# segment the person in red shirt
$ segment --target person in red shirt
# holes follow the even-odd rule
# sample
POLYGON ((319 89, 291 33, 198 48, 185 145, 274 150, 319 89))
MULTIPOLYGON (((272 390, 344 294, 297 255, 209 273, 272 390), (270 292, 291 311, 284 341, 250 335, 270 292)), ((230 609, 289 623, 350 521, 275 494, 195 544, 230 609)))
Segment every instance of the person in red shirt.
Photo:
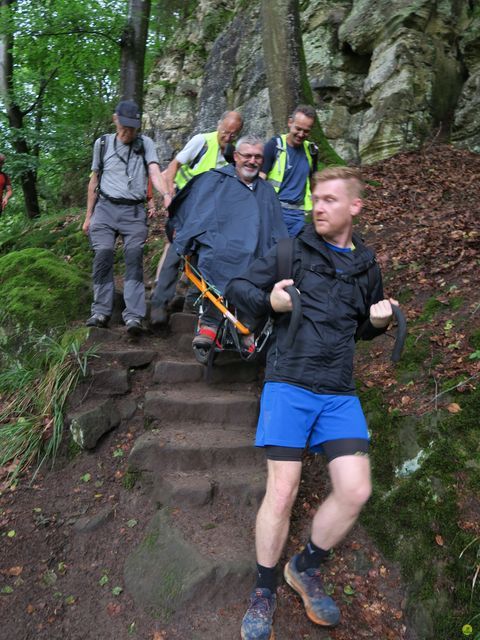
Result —
POLYGON ((0 154, 0 197, 1 207, 0 214, 4 210, 7 205, 8 201, 12 194, 11 182, 8 175, 2 171, 2 168, 6 158, 3 154, 0 154))

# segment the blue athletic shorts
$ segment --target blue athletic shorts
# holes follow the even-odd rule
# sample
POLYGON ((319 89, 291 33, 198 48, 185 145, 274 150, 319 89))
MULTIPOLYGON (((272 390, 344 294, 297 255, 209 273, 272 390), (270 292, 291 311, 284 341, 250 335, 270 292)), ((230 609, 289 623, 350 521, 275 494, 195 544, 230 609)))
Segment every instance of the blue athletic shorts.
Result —
POLYGON ((355 396, 331 395, 316 394, 308 390, 287 383, 267 382, 262 393, 255 445, 261 447, 272 445, 283 447, 304 448, 308 446, 312 452, 322 452, 322 442, 341 439, 362 439, 369 440, 368 428, 359 399, 355 396))

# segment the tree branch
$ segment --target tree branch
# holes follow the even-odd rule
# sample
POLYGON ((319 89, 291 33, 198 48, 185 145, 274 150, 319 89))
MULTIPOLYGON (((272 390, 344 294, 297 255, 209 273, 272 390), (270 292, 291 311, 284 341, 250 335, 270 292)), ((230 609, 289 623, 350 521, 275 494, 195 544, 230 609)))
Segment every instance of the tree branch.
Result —
POLYGON ((24 34, 33 37, 56 36, 64 35, 85 34, 91 34, 100 36, 114 43, 115 45, 120 46, 120 38, 115 38, 108 34, 108 33, 96 30, 76 28, 78 29, 74 29, 65 31, 51 31, 33 32, 24 34))
POLYGON ((31 106, 21 112, 23 117, 27 115, 33 111, 38 104, 42 98, 49 83, 57 72, 59 68, 55 68, 47 79, 42 80, 41 83, 38 95, 34 101, 31 106))

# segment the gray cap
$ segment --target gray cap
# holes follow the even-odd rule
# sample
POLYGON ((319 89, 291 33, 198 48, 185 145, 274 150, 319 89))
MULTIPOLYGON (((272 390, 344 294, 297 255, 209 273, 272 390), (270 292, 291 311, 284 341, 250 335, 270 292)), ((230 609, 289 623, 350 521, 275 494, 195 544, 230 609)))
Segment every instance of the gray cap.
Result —
POLYGON ((121 125, 129 127, 139 128, 141 123, 140 117, 140 112, 137 104, 134 101, 128 100, 119 102, 115 110, 115 114, 116 114, 121 125))

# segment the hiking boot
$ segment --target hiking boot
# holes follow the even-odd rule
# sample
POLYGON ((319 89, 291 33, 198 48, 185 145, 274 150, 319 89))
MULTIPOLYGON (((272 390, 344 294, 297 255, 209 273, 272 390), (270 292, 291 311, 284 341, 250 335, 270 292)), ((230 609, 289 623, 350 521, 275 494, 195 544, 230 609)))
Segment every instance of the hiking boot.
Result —
POLYGON ((200 325, 195 336, 192 341, 192 347, 194 356, 198 362, 204 365, 207 365, 211 356, 214 357, 215 352, 211 350, 214 345, 215 339, 217 332, 217 327, 204 325, 200 325))
POLYGON ((321 571, 317 568, 311 568, 301 572, 296 568, 297 554, 286 565, 284 571, 284 576, 286 581, 301 597, 303 601, 307 615, 311 621, 318 625, 327 626, 334 626, 338 624, 340 619, 340 613, 338 608, 332 598, 325 594, 321 577, 321 571))
POLYGON ((132 337, 138 337, 144 334, 144 329, 141 320, 136 318, 126 320, 126 327, 128 335, 132 337))
POLYGON ((192 345, 194 349, 196 348, 209 349, 214 343, 216 337, 217 331, 217 327, 205 325, 200 325, 200 326, 194 338, 193 337, 192 345))
POLYGON ((105 328, 108 326, 109 318, 108 316, 101 314, 93 314, 86 322, 86 326, 90 327, 105 328))
POLYGON ((250 603, 242 622, 241 631, 241 636, 242 640, 274 640, 273 622, 273 618, 276 606, 276 595, 266 588, 256 588, 252 593, 250 599, 250 603))
POLYGON ((169 315, 165 307, 151 307, 150 316, 150 325, 154 328, 158 328, 165 327, 168 323, 169 319, 169 315))

